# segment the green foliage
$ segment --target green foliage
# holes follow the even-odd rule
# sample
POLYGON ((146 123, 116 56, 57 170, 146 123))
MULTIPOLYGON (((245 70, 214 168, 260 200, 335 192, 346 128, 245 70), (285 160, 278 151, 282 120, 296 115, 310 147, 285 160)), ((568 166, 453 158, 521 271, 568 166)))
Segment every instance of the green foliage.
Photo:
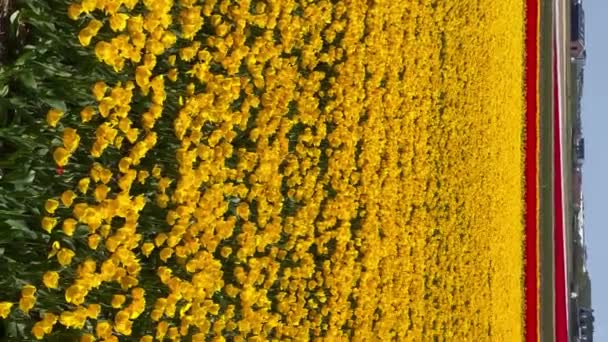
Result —
MULTIPOLYGON (((86 86, 92 77, 103 73, 107 77, 106 71, 99 67, 90 69, 91 73, 84 75, 75 71, 87 66, 86 52, 78 48, 71 34, 74 23, 60 19, 49 22, 48 18, 65 18, 66 1, 17 1, 17 7, 10 17, 10 30, 7 42, 2 42, 11 48, 4 65, 0 65, 0 275, 0 301, 18 302, 19 289, 33 279, 40 279, 43 272, 53 267, 47 259, 49 238, 40 228, 41 211, 44 200, 66 185, 59 177, 49 154, 49 142, 54 134, 45 126, 45 113, 52 107, 67 111, 86 102, 90 97, 86 86)), ((30 341, 34 338, 30 334, 32 321, 38 320, 41 312, 33 310, 27 315, 14 309, 8 319, 0 322, 0 341, 30 341)), ((57 330, 48 341, 76 341, 78 336, 75 332, 57 330)), ((54 303, 40 303, 42 307, 54 307, 54 303)))

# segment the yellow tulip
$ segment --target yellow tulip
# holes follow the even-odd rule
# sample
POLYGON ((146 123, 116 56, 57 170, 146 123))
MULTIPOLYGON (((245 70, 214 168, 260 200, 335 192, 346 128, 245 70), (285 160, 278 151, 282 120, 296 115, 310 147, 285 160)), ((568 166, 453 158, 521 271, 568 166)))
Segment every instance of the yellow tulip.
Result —
POLYGON ((83 194, 85 194, 87 193, 90 182, 90 178, 89 177, 85 177, 85 178, 80 179, 78 183, 78 187, 79 191, 83 194))
POLYGON ((113 308, 121 308, 125 301, 126 301, 126 297, 123 295, 117 294, 112 297, 111 304, 113 308))
POLYGON ((86 123, 92 120, 93 116, 95 115, 95 111, 93 107, 91 106, 86 106, 81 110, 80 115, 82 123, 86 123))
POLYGON ((82 9, 85 13, 89 13, 93 11, 97 8, 98 4, 98 0, 84 0, 82 2, 81 1, 82 9))
POLYGON ((53 155, 55 161, 58 166, 62 167, 66 165, 67 165, 69 157, 72 155, 69 151, 62 147, 59 147, 54 150, 53 155))
POLYGON ((160 259, 164 262, 165 262, 171 257, 173 253, 173 249, 166 247, 168 248, 163 248, 160 252, 160 259))
POLYGON ((77 20, 82 13, 82 7, 81 5, 76 3, 73 3, 68 6, 68 17, 73 20, 77 20))
POLYGON ((50 199, 45 202, 45 211, 46 209, 47 213, 52 214, 55 212, 58 207, 59 203, 60 202, 54 199, 50 199))
POLYGON ((65 128, 63 132, 63 144, 67 151, 71 152, 70 153, 74 152, 77 148, 80 141, 80 136, 77 134, 75 129, 71 128, 65 128))
POLYGON ((22 296, 19 301, 19 306, 20 310, 27 314, 34 307, 36 303, 36 297, 34 296, 22 296))
POLYGON ((52 244, 52 248, 51 251, 48 256, 49 259, 57 254, 57 253, 60 249, 60 243, 58 241, 54 241, 52 244))
POLYGON ((78 305, 82 304, 84 302, 84 298, 86 294, 86 289, 83 287, 79 285, 72 285, 66 289, 64 294, 66 302, 78 305))
POLYGON ((44 230, 48 233, 50 234, 52 230, 56 225, 57 223, 57 219, 53 217, 44 217, 42 220, 41 225, 44 230))
POLYGON ((143 66, 138 66, 136 69, 135 73, 135 77, 136 83, 141 89, 147 93, 147 89, 149 88, 150 80, 150 78, 152 74, 149 69, 143 66))
POLYGON ((104 184, 100 184, 95 188, 94 193, 95 200, 99 203, 106 199, 107 196, 110 190, 108 186, 104 184))
POLYGON ((164 321, 162 321, 158 323, 156 331, 156 339, 161 340, 163 340, 166 334, 169 327, 168 324, 168 322, 164 321))
POLYGON ((149 256, 155 247, 153 243, 147 242, 143 244, 141 248, 142 254, 147 257, 149 257, 149 256))
POLYGON ((100 235, 96 234, 91 234, 93 235, 89 235, 87 242, 88 245, 90 249, 96 250, 97 249, 101 239, 100 235))
POLYGON ((92 88, 92 92, 94 96, 97 101, 101 101, 104 98, 107 91, 108 87, 106 83, 102 81, 99 81, 94 84, 92 88))
POLYGON ((10 313, 13 303, 9 302, 0 302, 0 318, 2 318, 4 319, 8 317, 10 313))
POLYGON ((34 337, 38 340, 42 340, 45 335, 45 328, 42 322, 36 322, 32 327, 31 332, 34 337))
POLYGON ((65 113, 61 111, 53 108, 47 112, 47 115, 46 120, 48 125, 52 127, 56 127, 57 124, 61 118, 64 114, 65 113))
POLYGON ((91 20, 87 26, 80 31, 78 37, 81 44, 81 45, 87 47, 90 43, 92 38, 97 35, 97 34, 99 30, 103 25, 101 21, 94 19, 92 20, 91 20))
POLYGON ((87 317, 88 317, 92 319, 97 319, 101 311, 101 306, 98 304, 89 304, 87 307, 87 317))
POLYGON ((69 218, 64 220, 62 227, 63 232, 68 236, 73 236, 76 226, 78 222, 75 220, 71 218, 69 218))
POLYGON ((67 190, 63 192, 61 196, 61 201, 64 206, 68 208, 72 205, 75 198, 76 198, 76 194, 71 190, 67 190))
POLYGON ((57 253, 57 258, 59 263, 63 266, 67 266, 71 263, 72 259, 75 255, 75 254, 72 250, 65 248, 61 248, 57 253))
POLYGON ((94 335, 90 334, 86 333, 88 334, 83 334, 80 338, 79 342, 94 342, 96 340, 94 335))
POLYGON ((52 271, 47 271, 43 276, 43 282, 46 287, 50 289, 56 289, 58 286, 59 275, 58 272, 52 271))
POLYGON ((109 17, 110 28, 114 31, 116 32, 118 31, 122 31, 126 28, 129 17, 127 14, 123 13, 117 13, 109 17))

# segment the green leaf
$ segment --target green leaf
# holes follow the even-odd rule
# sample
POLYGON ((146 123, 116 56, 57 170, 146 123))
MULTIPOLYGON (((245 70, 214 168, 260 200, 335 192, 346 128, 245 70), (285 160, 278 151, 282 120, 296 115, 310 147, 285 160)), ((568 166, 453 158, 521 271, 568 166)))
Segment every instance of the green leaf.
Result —
POLYGON ((6 175, 5 180, 6 181, 15 185, 22 185, 31 184, 35 178, 35 171, 31 170, 15 170, 6 175))
POLYGON ((34 55, 34 51, 32 50, 25 52, 18 57, 14 63, 15 66, 22 66, 26 64, 33 56, 34 55))
POLYGON ((15 234, 15 237, 23 237, 31 239, 33 239, 37 238, 37 234, 30 229, 25 222, 26 221, 20 220, 9 219, 4 222, 11 227, 15 234))
POLYGON ((20 14, 20 12, 21 11, 17 10, 13 12, 10 17, 10 22, 13 23, 17 21, 20 14))
POLYGON ((51 99, 47 98, 42 100, 50 106, 59 110, 63 111, 63 112, 67 111, 67 106, 65 102, 61 100, 55 99, 51 99))
POLYGON ((6 85, 3 85, 0 89, 0 95, 1 97, 5 97, 8 94, 9 90, 9 86, 5 84, 6 85))
POLYGON ((30 70, 24 72, 19 75, 19 78, 24 85, 28 88, 36 90, 38 88, 38 84, 36 80, 32 71, 30 70))

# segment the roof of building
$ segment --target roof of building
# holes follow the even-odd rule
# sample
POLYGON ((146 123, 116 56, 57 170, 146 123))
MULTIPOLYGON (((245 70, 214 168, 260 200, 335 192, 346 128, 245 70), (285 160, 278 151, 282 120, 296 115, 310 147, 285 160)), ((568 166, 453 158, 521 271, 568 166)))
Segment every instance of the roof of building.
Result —
POLYGON ((585 41, 585 28, 584 15, 584 11, 582 2, 577 2, 572 4, 571 13, 571 40, 576 41, 574 40, 579 40, 583 42, 585 41))

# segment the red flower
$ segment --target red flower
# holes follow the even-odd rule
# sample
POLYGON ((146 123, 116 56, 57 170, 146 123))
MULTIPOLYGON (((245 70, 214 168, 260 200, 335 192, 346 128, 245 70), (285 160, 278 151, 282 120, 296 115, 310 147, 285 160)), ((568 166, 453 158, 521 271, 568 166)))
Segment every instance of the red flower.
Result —
POLYGON ((60 167, 58 167, 56 168, 56 172, 58 175, 62 175, 64 172, 64 168, 60 167))

